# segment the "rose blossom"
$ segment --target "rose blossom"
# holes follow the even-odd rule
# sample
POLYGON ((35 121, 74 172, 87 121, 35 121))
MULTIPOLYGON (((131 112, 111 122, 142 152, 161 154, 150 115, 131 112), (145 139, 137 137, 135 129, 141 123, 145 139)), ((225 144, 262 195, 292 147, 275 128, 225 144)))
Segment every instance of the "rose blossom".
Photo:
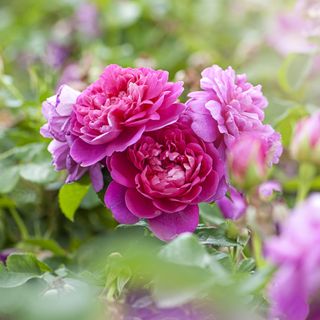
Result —
POLYGON ((311 116, 301 120, 297 124, 295 130, 293 134, 292 142, 290 146, 290 151, 293 158, 298 161, 305 162, 310 162, 320 166, 320 112, 317 112, 311 116))
POLYGON ((84 166, 89 166, 98 162, 107 156, 111 156, 115 152, 123 151, 129 146, 137 142, 143 133, 159 129, 177 121, 178 117, 185 108, 183 104, 176 102, 183 90, 182 82, 173 83, 168 81, 168 72, 143 68, 125 68, 115 65, 109 65, 104 71, 100 78, 79 95, 73 109, 72 124, 72 134, 76 137, 71 149, 71 157, 84 166))
POLYGON ((189 94, 190 99, 187 103, 189 113, 193 119, 192 128, 197 135, 208 142, 216 142, 217 146, 222 141, 227 147, 243 132, 255 130, 262 125, 264 117, 264 113, 263 109, 267 106, 267 100, 262 94, 260 85, 254 86, 247 81, 246 75, 236 75, 235 71, 230 67, 225 70, 216 65, 205 69, 202 73, 202 77, 200 84, 202 91, 193 92, 189 94))
POLYGON ((271 165, 278 162, 282 151, 280 140, 280 135, 273 130, 270 126, 263 126, 261 131, 247 132, 238 137, 230 147, 227 154, 231 179, 235 185, 241 189, 250 188, 258 184, 267 178, 268 172, 271 165))
POLYGON ((307 200, 296 208, 283 228, 280 236, 270 239, 266 244, 266 257, 279 268, 270 288, 271 312, 271 318, 276 317, 281 320, 318 320, 320 313, 319 295, 320 293, 320 248, 319 244, 320 240, 320 193, 313 195, 307 200))
POLYGON ((181 120, 177 123, 153 132, 144 133, 140 140, 121 153, 115 153, 108 159, 108 167, 113 180, 106 191, 105 200, 107 207, 111 209, 116 220, 121 223, 135 223, 140 219, 146 219, 149 223, 150 229, 161 239, 167 241, 181 233, 194 231, 198 224, 199 216, 198 202, 212 202, 222 197, 226 191, 225 174, 224 164, 219 153, 212 144, 206 143, 197 137, 190 128, 190 122, 181 120))
POLYGON ((73 142, 73 138, 70 132, 70 117, 72 113, 73 106, 80 93, 65 85, 60 87, 56 95, 49 98, 43 103, 42 110, 44 116, 48 122, 40 128, 40 132, 44 137, 53 139, 47 148, 52 155, 54 165, 57 171, 67 169, 68 173, 66 183, 75 181, 79 179, 89 170, 93 185, 96 191, 99 191, 102 187, 103 182, 102 175, 100 168, 100 164, 96 164, 88 169, 80 166, 80 164, 75 161, 70 154, 70 146, 73 142))

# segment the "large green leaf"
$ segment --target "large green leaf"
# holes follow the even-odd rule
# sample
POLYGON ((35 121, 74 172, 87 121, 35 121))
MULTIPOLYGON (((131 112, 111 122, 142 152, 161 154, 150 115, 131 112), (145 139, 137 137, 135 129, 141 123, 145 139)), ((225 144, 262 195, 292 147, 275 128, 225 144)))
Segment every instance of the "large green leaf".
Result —
POLYGON ((0 288, 12 288, 20 286, 24 284, 28 281, 35 278, 41 278, 45 272, 50 272, 51 270, 46 264, 38 260, 34 255, 27 253, 12 253, 7 259, 5 268, 1 263, 0 266, 0 288))
POLYGON ((8 193, 13 190, 19 180, 20 176, 19 175, 19 167, 17 166, 13 166, 11 167, 6 167, 8 168, 1 167, 0 170, 0 193, 8 193))
POLYGON ((28 163, 30 164, 21 165, 20 168, 20 176, 26 180, 37 183, 47 183, 52 181, 56 178, 57 174, 54 170, 52 164, 48 163, 28 163))
POLYGON ((7 259, 6 263, 7 269, 9 272, 20 273, 27 273, 31 274, 40 275, 45 272, 50 272, 51 270, 49 266, 48 266, 44 263, 38 260, 34 255, 27 253, 12 253, 7 259))
POLYGON ((72 221, 74 220, 74 215, 76 211, 79 207, 81 203, 88 191, 90 186, 88 185, 77 183, 73 183, 71 184, 67 184, 63 185, 59 192, 59 201, 60 207, 62 211, 67 218, 72 221))
POLYGON ((199 242, 196 236, 189 234, 182 234, 165 246, 163 248, 161 251, 161 256, 166 260, 171 262, 188 266, 192 266, 203 267, 207 266, 210 262, 210 258, 206 250, 199 242))

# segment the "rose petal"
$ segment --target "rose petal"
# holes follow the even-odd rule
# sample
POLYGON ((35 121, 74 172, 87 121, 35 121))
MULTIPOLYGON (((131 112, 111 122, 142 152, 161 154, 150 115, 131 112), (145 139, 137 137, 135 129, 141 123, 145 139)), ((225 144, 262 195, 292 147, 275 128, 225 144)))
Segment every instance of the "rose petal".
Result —
POLYGON ((199 220, 199 209, 198 205, 191 205, 182 211, 177 213, 173 213, 163 214, 153 219, 148 220, 150 228, 155 235, 160 239, 164 241, 169 241, 171 240, 180 234, 186 232, 193 232, 196 228, 198 224, 199 220))
POLYGON ((115 182, 111 182, 108 187, 104 199, 105 203, 107 207, 111 210, 114 217, 119 223, 128 224, 134 224, 140 220, 130 212, 127 207, 125 201, 125 195, 127 188, 115 182))
POLYGON ((137 190, 133 189, 128 189, 125 195, 125 200, 127 208, 136 216, 142 218, 152 218, 156 217, 161 214, 161 211, 154 206, 151 200, 147 198, 140 194, 137 190))

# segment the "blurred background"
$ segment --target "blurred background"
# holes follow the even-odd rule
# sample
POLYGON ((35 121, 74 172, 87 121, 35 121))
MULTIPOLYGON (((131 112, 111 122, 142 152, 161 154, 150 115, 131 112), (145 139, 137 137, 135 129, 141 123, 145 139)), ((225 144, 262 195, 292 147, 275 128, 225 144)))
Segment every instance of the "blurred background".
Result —
MULTIPOLYGON (((250 83, 262 84, 264 93, 269 101, 266 120, 282 133, 284 146, 288 145, 294 122, 319 106, 320 60, 317 43, 320 32, 320 11, 318 1, 210 0, 94 0, 90 1, 68 0, 44 1, 40 0, 0 0, 0 248, 33 246, 52 250, 61 246, 71 253, 92 236, 107 232, 116 226, 112 216, 100 203, 94 192, 90 190, 83 199, 73 224, 60 213, 58 191, 65 179, 64 172, 54 172, 49 154, 46 149, 48 142, 39 135, 39 128, 45 122, 41 113, 41 103, 55 92, 59 85, 65 83, 80 90, 96 79, 106 65, 113 63, 132 67, 145 66, 169 70, 171 79, 185 81, 184 102, 188 91, 199 88, 200 71, 206 67, 216 63, 224 67, 231 65, 238 73, 247 73, 250 83)), ((296 180, 289 180, 294 174, 295 166, 283 161, 283 170, 277 178, 283 182, 285 191, 289 193, 295 190, 296 180)), ((74 195, 70 194, 71 203, 74 195)))

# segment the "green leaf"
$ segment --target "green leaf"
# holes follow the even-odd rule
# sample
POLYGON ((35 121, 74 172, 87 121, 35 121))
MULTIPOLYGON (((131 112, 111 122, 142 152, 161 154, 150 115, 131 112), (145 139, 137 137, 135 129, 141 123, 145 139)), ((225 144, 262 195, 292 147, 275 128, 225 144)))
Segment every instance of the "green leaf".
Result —
POLYGON ((253 271, 256 266, 255 260, 253 258, 249 258, 241 261, 238 267, 238 272, 243 273, 247 273, 253 271))
POLYGON ((0 288, 12 288, 20 286, 24 284, 28 281, 35 278, 41 278, 41 276, 40 275, 24 273, 20 273, 8 272, 4 269, 0 269, 0 288))
POLYGON ((28 281, 35 278, 41 278, 45 272, 51 272, 52 270, 44 263, 38 260, 34 255, 27 253, 13 253, 7 258, 6 265, 6 269, 1 263, 0 268, 0 288, 12 288, 20 286, 24 284, 28 281))
POLYGON ((279 119, 278 120, 275 126, 275 129, 281 134, 282 140, 282 144, 286 147, 288 147, 291 141, 292 134, 295 126, 298 120, 309 114, 307 112, 302 106, 297 106, 297 107, 290 109, 279 119))
POLYGON ((13 167, 4 168, 0 168, 0 193, 8 193, 13 190, 13 189, 16 185, 18 182, 20 177, 19 174, 19 167, 17 166, 11 166, 13 167))
POLYGON ((205 248, 200 244, 196 236, 189 234, 182 234, 162 248, 160 255, 167 261, 188 266, 192 266, 203 267, 207 266, 210 262, 210 257, 207 252, 205 248))
POLYGON ((7 269, 9 272, 20 273, 24 273, 31 274, 40 275, 45 272, 50 272, 52 271, 49 266, 48 266, 44 263, 40 261, 33 255, 29 253, 12 253, 7 259, 6 263, 7 269))
POLYGON ((74 220, 74 215, 76 211, 79 207, 83 199, 87 193, 89 189, 90 185, 86 185, 78 183, 74 183, 70 184, 66 184, 62 186, 62 187, 59 191, 59 201, 60 207, 62 211, 67 218, 72 221, 74 220))
POLYGON ((54 170, 52 164, 48 163, 28 163, 30 164, 21 165, 20 168, 20 176, 24 179, 32 182, 39 183, 47 183, 52 181, 56 178, 57 174, 54 170))
POLYGON ((309 55, 303 54, 290 54, 285 60, 279 71, 278 77, 281 88, 285 91, 290 93, 295 91, 299 89, 305 81, 311 70, 313 62, 313 57, 309 55))
POLYGON ((231 239, 227 236, 226 231, 227 224, 225 224, 218 227, 219 228, 211 227, 207 227, 199 226, 196 231, 196 233, 200 239, 201 243, 207 245, 211 245, 221 247, 228 247, 241 246, 241 244, 235 240, 231 239))
POLYGON ((199 205, 200 211, 200 215, 202 219, 206 222, 210 224, 218 225, 224 222, 225 220, 222 216, 220 211, 218 207, 214 204, 202 203, 199 205))
POLYGON ((51 251, 53 253, 57 256, 64 256, 66 255, 66 251, 55 241, 51 239, 44 239, 38 238, 34 238, 32 239, 28 239, 22 242, 24 243, 40 247, 40 248, 51 251))

